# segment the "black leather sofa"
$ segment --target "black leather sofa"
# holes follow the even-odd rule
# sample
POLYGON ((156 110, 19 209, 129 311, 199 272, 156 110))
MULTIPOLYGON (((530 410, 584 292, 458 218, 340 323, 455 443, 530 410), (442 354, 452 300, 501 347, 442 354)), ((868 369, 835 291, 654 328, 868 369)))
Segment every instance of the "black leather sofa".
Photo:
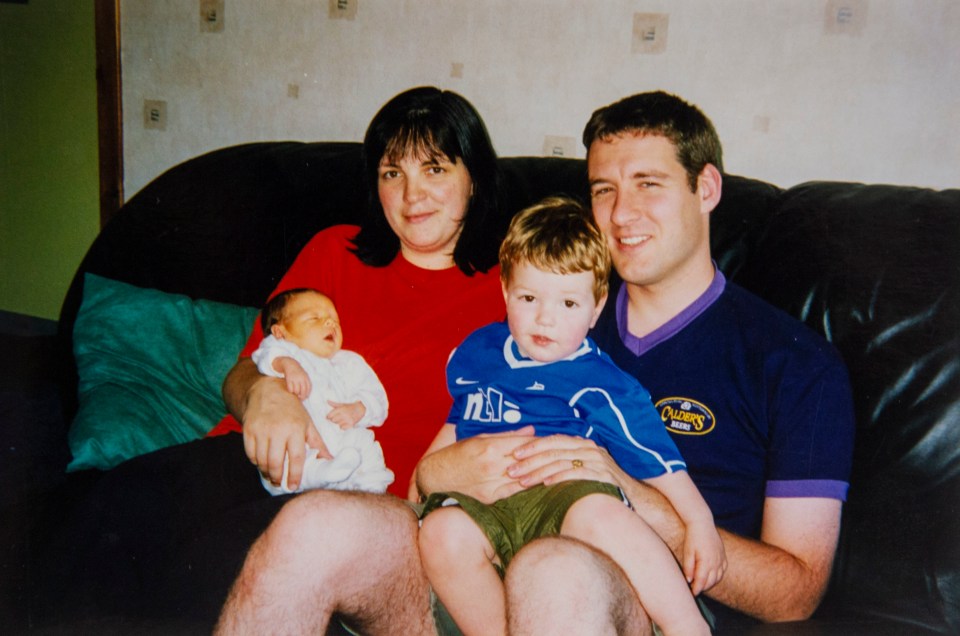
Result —
MULTIPOLYGON (((714 256, 725 275, 826 335, 842 353, 852 377, 858 424, 853 475, 836 564, 827 597, 811 621, 751 628, 755 634, 891 634, 960 633, 960 191, 831 182, 806 183, 786 190, 757 180, 727 175, 721 203, 711 218, 714 256)), ((0 411, 0 436, 6 456, 0 527, 4 538, 0 620, 11 632, 75 633, 70 624, 45 625, 30 582, 57 572, 40 570, 34 559, 70 501, 87 491, 100 476, 97 471, 63 472, 69 457, 65 437, 77 406, 76 369, 71 352, 72 330, 82 295, 84 271, 143 287, 241 305, 259 306, 309 236, 331 223, 350 222, 362 205, 359 144, 272 142, 227 148, 187 161, 157 178, 129 201, 92 244, 65 299, 56 338, 27 338, 3 343, 15 360, 3 377, 3 392, 17 406, 0 411)), ((583 160, 520 157, 501 159, 510 213, 548 194, 561 192, 582 197, 586 190, 583 160)), ((129 616, 86 625, 88 632, 203 633, 210 629, 171 615, 169 623, 129 616)))

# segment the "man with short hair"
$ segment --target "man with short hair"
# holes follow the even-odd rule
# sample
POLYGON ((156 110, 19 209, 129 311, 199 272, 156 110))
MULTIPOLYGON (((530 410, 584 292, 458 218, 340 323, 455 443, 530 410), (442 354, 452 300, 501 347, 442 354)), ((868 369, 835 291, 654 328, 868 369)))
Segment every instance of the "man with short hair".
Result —
MULTIPOLYGON (((594 112, 584 132, 592 208, 596 222, 607 239, 617 274, 607 306, 591 335, 618 365, 647 387, 719 526, 729 564, 723 580, 706 593, 722 627, 753 617, 765 621, 799 620, 811 616, 826 590, 838 540, 841 513, 851 466, 854 420, 848 377, 838 354, 826 341, 792 318, 725 279, 710 257, 709 219, 723 192, 721 146, 713 126, 703 113, 675 96, 659 92, 631 96, 594 112)), ((516 556, 506 579, 512 634, 578 632, 577 625, 635 633, 646 621, 621 571, 606 557, 560 537, 535 541, 516 556)), ((597 479, 620 485, 639 513, 678 556, 683 543, 683 525, 659 494, 623 474, 607 454, 579 439, 539 438, 518 450, 522 460, 508 469, 525 485, 564 479, 563 469, 576 459, 597 479)))

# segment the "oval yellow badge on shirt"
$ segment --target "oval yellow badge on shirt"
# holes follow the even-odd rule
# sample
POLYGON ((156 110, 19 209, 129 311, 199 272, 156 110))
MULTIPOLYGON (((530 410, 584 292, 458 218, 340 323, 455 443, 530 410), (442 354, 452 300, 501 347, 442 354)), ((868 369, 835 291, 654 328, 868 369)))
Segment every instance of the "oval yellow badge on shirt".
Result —
POLYGON ((655 404, 657 410, 668 431, 679 434, 692 435, 703 435, 708 433, 715 427, 715 419, 711 410, 701 403, 687 398, 677 397, 663 398, 655 404))

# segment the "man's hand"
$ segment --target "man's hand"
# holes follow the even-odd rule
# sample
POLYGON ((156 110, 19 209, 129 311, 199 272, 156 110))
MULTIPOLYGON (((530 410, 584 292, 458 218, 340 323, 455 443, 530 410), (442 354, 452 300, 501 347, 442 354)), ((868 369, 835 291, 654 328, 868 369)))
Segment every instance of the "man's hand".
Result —
POLYGON ((481 435, 460 441, 431 453, 422 459, 417 470, 417 480, 419 491, 425 494, 441 491, 456 491, 465 493, 485 503, 491 503, 521 491, 525 488, 507 474, 507 468, 515 463, 514 451, 530 440, 534 433, 533 427, 528 426, 518 430, 502 433, 481 435))
POLYGON ((587 479, 609 483, 622 488, 631 480, 617 465, 607 451, 590 440, 571 436, 553 435, 546 437, 537 437, 516 449, 513 456, 518 460, 508 467, 507 474, 526 488, 542 483, 548 485, 568 480, 587 479))
POLYGON ((327 403, 332 407, 327 415, 327 419, 342 429, 348 429, 354 427, 363 417, 366 412, 366 408, 361 401, 349 403, 341 403, 328 400, 327 403))
POLYGON ((292 490, 298 488, 302 476, 306 445, 317 449, 321 458, 332 458, 300 401, 295 395, 287 391, 283 379, 262 376, 250 359, 242 359, 231 370, 224 382, 223 395, 230 412, 242 422, 245 452, 252 463, 275 485, 281 484, 285 456, 289 459, 288 487, 292 490))

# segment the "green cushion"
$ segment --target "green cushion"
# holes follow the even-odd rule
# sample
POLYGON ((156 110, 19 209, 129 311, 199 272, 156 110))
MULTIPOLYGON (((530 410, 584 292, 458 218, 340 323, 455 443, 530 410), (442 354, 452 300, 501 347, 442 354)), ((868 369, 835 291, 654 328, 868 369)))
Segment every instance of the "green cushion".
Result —
POLYGON ((226 412, 221 395, 221 384, 243 346, 258 310, 142 288, 86 273, 83 298, 74 329, 74 349, 79 375, 79 410, 69 432, 69 442, 73 457, 67 471, 91 468, 108 469, 136 455, 203 437, 226 412))

